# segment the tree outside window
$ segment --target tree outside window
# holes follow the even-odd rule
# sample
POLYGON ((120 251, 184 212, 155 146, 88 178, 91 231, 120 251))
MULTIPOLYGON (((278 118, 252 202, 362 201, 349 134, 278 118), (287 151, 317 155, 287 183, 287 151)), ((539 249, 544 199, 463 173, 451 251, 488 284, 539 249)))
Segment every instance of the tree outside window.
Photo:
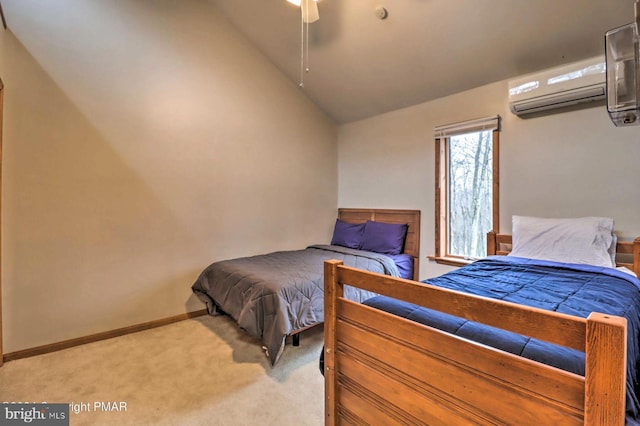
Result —
POLYGON ((477 258, 486 256, 486 235, 492 228, 492 201, 492 131, 481 131, 450 137, 448 143, 449 168, 448 191, 448 254, 469 258, 477 258))

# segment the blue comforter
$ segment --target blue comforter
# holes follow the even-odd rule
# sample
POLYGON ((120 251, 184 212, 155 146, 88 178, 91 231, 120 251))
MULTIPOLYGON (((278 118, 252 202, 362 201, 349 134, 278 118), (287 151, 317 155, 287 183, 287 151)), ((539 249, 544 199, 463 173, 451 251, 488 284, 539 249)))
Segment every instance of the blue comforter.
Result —
MULTIPOLYGON (((628 320, 627 395, 627 421, 634 424, 640 417, 640 406, 636 394, 639 389, 637 376, 640 359, 639 339, 640 335, 640 281, 634 276, 616 269, 527 259, 508 256, 491 256, 438 277, 423 282, 454 290, 540 308, 586 318, 592 311, 624 317, 628 320)), ((430 325, 450 333, 579 374, 584 375, 584 352, 563 347, 484 325, 383 296, 377 296, 363 303, 412 320, 430 325)))

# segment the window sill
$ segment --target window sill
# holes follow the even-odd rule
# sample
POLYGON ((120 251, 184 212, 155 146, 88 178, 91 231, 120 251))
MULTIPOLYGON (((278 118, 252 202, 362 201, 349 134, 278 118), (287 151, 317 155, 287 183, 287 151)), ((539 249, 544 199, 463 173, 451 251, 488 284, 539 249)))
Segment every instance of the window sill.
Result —
POLYGON ((445 257, 427 256, 428 259, 434 261, 439 264, 447 265, 452 266, 462 266, 467 265, 473 262, 474 260, 455 257, 445 257))

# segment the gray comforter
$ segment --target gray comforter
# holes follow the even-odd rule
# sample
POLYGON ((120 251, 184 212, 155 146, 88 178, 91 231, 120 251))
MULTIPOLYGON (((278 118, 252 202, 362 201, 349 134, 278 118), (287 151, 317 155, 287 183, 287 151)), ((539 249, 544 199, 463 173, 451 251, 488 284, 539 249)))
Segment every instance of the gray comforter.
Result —
MULTIPOLYGON (((192 290, 206 305, 209 313, 213 315, 221 311, 231 316, 248 333, 262 340, 272 364, 277 361, 283 350, 286 336, 295 331, 324 321, 324 287, 323 276, 324 260, 341 259, 345 265, 394 276, 399 276, 398 270, 392 259, 381 254, 328 245, 313 245, 303 250, 285 251, 216 262, 207 267, 192 286, 192 290)), ((345 286, 345 297, 360 302, 375 295, 372 293, 345 286)))

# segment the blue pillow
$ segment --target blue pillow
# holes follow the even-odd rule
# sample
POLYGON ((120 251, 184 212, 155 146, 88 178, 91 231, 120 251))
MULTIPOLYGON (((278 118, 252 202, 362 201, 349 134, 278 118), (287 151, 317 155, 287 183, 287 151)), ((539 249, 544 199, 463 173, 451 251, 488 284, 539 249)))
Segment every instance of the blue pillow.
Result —
POLYGON ((365 223, 357 224, 350 224, 337 219, 335 224, 333 236, 331 241, 331 245, 337 245, 355 249, 360 249, 362 244, 363 234, 365 227, 365 223))
POLYGON ((402 253, 408 226, 407 224, 395 224, 372 221, 367 221, 364 228, 363 242, 361 248, 363 250, 386 254, 396 255, 402 253))

